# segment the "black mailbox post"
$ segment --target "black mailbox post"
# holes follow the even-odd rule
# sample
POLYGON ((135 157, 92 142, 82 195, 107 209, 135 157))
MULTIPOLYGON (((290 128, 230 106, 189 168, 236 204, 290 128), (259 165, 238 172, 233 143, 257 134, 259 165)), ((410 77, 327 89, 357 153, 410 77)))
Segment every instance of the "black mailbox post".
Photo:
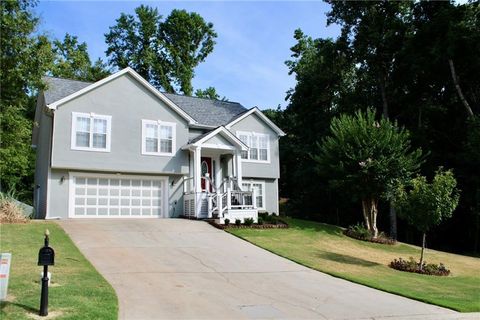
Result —
POLYGON ((49 233, 48 228, 45 232, 44 248, 43 246, 39 251, 38 260, 38 265, 43 267, 43 276, 41 280, 42 282, 41 292, 40 309, 39 316, 48 316, 48 280, 49 282, 48 273, 48 265, 54 265, 54 258, 55 254, 53 249, 49 245, 49 233))

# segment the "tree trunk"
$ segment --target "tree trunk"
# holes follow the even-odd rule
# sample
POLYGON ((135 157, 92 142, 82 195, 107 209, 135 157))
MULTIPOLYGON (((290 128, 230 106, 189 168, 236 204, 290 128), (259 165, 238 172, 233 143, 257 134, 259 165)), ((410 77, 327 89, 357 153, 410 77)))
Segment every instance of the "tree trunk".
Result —
POLYGON ((389 108, 387 99, 386 94, 386 82, 384 74, 380 74, 379 77, 379 84, 382 101, 383 111, 383 118, 384 116, 387 120, 389 117, 389 108))
POLYGON ((464 106, 465 107, 469 117, 473 117, 475 115, 474 114, 468 102, 464 96, 458 80, 458 78, 455 69, 454 63, 452 59, 448 59, 449 64, 452 78, 459 97, 464 106))
POLYGON ((419 270, 421 271, 423 270, 424 254, 426 242, 426 234, 424 231, 423 236, 422 243, 421 258, 420 256, 419 270))
POLYGON ((373 198, 371 198, 369 199, 363 199, 362 202, 362 209, 366 227, 370 232, 373 238, 376 238, 378 235, 378 230, 376 225, 378 209, 377 211, 378 202, 379 201, 373 198))
POLYGON ((395 240, 397 239, 397 217, 396 210, 394 206, 391 201, 390 206, 390 210, 389 214, 390 218, 390 237, 395 240))

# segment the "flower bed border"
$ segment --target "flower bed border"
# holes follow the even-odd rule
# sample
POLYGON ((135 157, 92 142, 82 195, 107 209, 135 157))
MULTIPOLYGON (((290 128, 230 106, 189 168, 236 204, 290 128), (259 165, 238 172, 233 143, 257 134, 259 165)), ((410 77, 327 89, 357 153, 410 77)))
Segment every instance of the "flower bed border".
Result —
MULTIPOLYGON (((422 275, 439 276, 445 277, 450 275, 451 271, 444 266, 441 262, 439 265, 435 264, 426 264, 425 262, 422 271, 417 268, 411 269, 408 265, 410 261, 405 260, 401 258, 397 259, 399 260, 395 259, 389 263, 389 267, 395 270, 406 272, 422 274, 422 275), (434 272, 428 270, 428 268, 433 265, 437 268, 443 267, 445 270, 438 270, 434 272)), ((415 261, 417 266, 420 264, 415 261)), ((410 258, 411 260, 414 258, 410 258)))
POLYGON ((247 228, 254 229, 284 229, 289 228, 288 224, 284 221, 280 221, 276 224, 269 224, 265 223, 260 225, 258 224, 253 224, 249 226, 243 224, 238 226, 236 224, 232 223, 228 225, 220 224, 219 224, 212 220, 207 221, 213 226, 217 228, 222 230, 231 228, 240 229, 249 229, 247 228))

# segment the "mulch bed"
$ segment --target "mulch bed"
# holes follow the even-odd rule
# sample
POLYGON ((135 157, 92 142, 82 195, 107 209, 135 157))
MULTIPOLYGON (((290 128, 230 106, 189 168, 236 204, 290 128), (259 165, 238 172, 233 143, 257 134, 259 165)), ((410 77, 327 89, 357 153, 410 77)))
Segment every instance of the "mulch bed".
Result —
POLYGON ((442 263, 438 264, 428 264, 424 263, 421 271, 419 268, 420 264, 412 259, 408 260, 404 260, 401 258, 397 259, 399 260, 395 259, 388 265, 393 269, 406 272, 417 273, 427 275, 442 276, 446 276, 450 275, 450 270, 445 267, 442 263))
POLYGON ((376 237, 378 238, 360 236, 356 233, 348 229, 347 229, 342 233, 347 236, 358 240, 370 242, 375 243, 392 245, 396 244, 396 240, 393 239, 380 234, 376 237))
POLYGON ((249 229, 247 228, 254 229, 272 229, 287 228, 289 227, 287 223, 283 221, 278 221, 277 224, 269 224, 265 223, 260 225, 261 224, 253 224, 249 226, 243 224, 238 226, 235 224, 231 224, 227 225, 221 224, 216 223, 214 220, 208 220, 209 223, 213 226, 217 228, 222 230, 227 229, 249 229))

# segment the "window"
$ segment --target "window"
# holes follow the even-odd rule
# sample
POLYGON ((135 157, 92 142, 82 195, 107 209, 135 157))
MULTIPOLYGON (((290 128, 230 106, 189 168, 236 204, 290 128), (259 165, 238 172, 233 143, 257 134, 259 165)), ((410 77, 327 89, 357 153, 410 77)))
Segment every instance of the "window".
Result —
POLYGON ((248 182, 244 181, 243 180, 242 185, 244 191, 255 191, 255 201, 257 208, 261 210, 265 210, 265 182, 261 181, 252 181, 248 182))
POLYGON ((75 150, 97 151, 110 152, 111 121, 111 116, 99 115, 92 113, 80 113, 72 112, 72 125, 71 144, 71 148, 75 150))
POLYGON ((142 154, 151 155, 173 155, 175 148, 175 123, 171 123, 160 121, 146 120, 142 120, 142 154))
POLYGON ((269 162, 269 154, 270 156, 269 147, 269 135, 265 134, 258 133, 252 132, 244 132, 238 131, 237 135, 240 140, 249 147, 249 151, 242 151, 241 158, 247 161, 256 162, 269 162))

